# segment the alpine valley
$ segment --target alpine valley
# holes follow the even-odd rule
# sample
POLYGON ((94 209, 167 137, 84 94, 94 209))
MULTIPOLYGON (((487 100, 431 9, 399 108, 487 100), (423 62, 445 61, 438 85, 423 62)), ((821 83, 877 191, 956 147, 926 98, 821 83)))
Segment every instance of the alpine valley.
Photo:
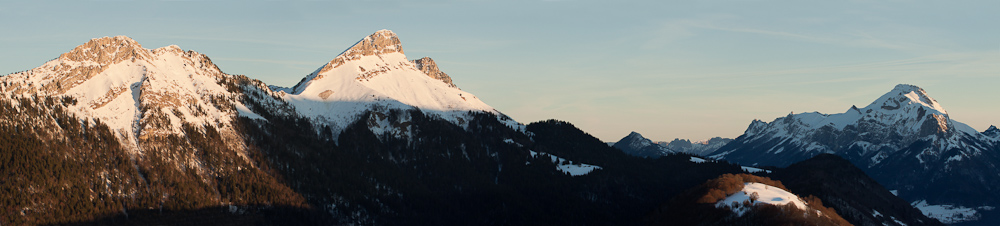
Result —
MULTIPOLYGON (((980 134, 948 118, 945 111, 916 87, 901 86, 869 107, 839 115, 795 114, 771 123, 755 122, 746 133, 717 150, 714 159, 693 155, 722 145, 717 142, 678 141, 677 151, 661 147, 637 156, 610 146, 567 122, 552 119, 523 125, 464 90, 430 58, 408 60, 396 33, 383 29, 365 37, 306 76, 293 87, 272 86, 247 76, 224 73, 207 55, 173 46, 148 49, 126 36, 95 38, 33 69, 0 76, 0 224, 35 225, 631 225, 944 225, 910 205, 953 203, 981 215, 995 202, 997 129, 980 134), (899 198, 883 186, 899 191, 899 198)), ((643 149, 653 143, 637 134, 619 144, 643 149)))

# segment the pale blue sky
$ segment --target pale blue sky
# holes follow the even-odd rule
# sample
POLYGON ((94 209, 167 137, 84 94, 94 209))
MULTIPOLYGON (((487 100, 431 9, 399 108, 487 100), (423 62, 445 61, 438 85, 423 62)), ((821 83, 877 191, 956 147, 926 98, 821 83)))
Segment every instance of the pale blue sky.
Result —
POLYGON ((701 139, 739 136, 753 118, 769 121, 792 112, 842 113, 855 104, 862 108, 900 82, 921 86, 942 104, 954 118, 982 131, 992 124, 1000 125, 1000 1, 691 1, 469 1, 0 1, 0 75, 33 68, 95 37, 129 35, 148 49, 171 45, 207 54, 225 73, 244 74, 273 85, 290 86, 363 37, 379 29, 391 29, 399 35, 408 58, 433 57, 458 86, 523 123, 552 118, 569 121, 605 141, 615 141, 635 130, 654 140, 701 139))

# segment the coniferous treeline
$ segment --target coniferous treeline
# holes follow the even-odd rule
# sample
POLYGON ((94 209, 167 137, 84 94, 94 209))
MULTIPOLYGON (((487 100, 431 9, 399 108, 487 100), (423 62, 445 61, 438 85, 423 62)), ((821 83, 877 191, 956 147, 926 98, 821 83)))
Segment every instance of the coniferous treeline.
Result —
POLYGON ((288 188, 273 171, 269 172, 260 155, 252 155, 248 162, 220 142, 220 137, 215 128, 184 125, 185 135, 154 141, 175 149, 165 150, 147 150, 144 156, 127 151, 107 126, 98 120, 80 120, 66 111, 67 107, 77 104, 72 97, 55 97, 15 96, 0 97, 0 221, 16 224, 63 224, 81 222, 127 220, 129 213, 157 214, 204 209, 230 205, 251 213, 276 207, 292 210, 310 208, 304 198, 288 188), (168 160, 193 153, 198 158, 194 161, 208 171, 198 173, 195 167, 178 168, 168 160), (265 167, 259 168, 250 162, 263 162, 265 167))
POLYGON ((82 121, 67 114, 64 106, 76 104, 73 98, 31 97, 8 96, 0 99, 0 165, 0 221, 15 224, 64 223, 90 220, 120 212, 137 197, 125 197, 135 191, 134 177, 138 174, 115 137, 104 123, 82 121))

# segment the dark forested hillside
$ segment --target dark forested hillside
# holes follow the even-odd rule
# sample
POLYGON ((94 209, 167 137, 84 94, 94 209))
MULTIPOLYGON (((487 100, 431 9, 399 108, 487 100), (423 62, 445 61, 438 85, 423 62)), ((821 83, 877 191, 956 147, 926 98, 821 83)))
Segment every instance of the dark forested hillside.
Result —
MULTIPOLYGON (((512 130, 487 113, 478 114, 466 129, 425 115, 418 111, 392 111, 387 116, 368 113, 333 140, 305 120, 291 116, 268 115, 267 121, 241 117, 237 128, 247 136, 249 158, 256 168, 231 159, 242 158, 212 140, 220 139, 213 128, 185 125, 188 136, 170 142, 199 156, 214 172, 206 182, 194 170, 182 175, 154 159, 130 159, 104 125, 71 118, 58 107, 73 100, 54 100, 51 108, 24 100, 16 107, 3 101, 4 120, 32 119, 49 127, 31 127, 15 123, 0 126, 5 135, 2 140, 3 198, 3 221, 30 224, 96 223, 118 225, 162 223, 216 225, 353 224, 376 225, 478 224, 495 225, 639 225, 651 210, 688 189, 724 174, 742 172, 739 166, 721 162, 693 163, 689 154, 675 154, 656 159, 637 158, 617 150, 566 122, 550 120, 527 125, 527 134, 512 130), (412 140, 376 136, 366 125, 372 117, 407 118, 415 129, 412 140), (550 156, 601 167, 580 177, 556 170, 561 163, 551 161, 550 156), (125 199, 100 194, 126 192, 125 199), (66 159, 67 154, 84 157, 66 159), (219 206, 219 199, 231 204, 219 206)), ((839 171, 818 171, 823 175, 798 178, 787 172, 816 172, 797 168, 773 173, 792 188, 817 196, 837 209, 844 199, 874 191, 854 190, 846 194, 809 188, 816 185, 809 178, 827 175, 832 182, 841 177, 839 171)), ((861 209, 879 205, 872 203, 851 204, 850 208, 861 209)), ((912 210, 896 219, 927 219, 912 215, 912 210)), ((846 219, 861 223, 855 213, 846 219)), ((705 217, 716 211, 705 209, 705 217)), ((824 169, 824 164, 808 164, 824 169)))
MULTIPOLYGON (((528 125, 529 136, 506 127, 489 114, 478 115, 467 130, 442 121, 423 117, 419 111, 393 112, 388 115, 409 114, 411 125, 417 128, 414 141, 386 139, 382 141, 365 126, 366 120, 359 120, 340 135, 338 142, 298 134, 296 130, 309 130, 309 125, 296 123, 291 119, 270 119, 270 123, 247 122, 252 139, 286 177, 297 191, 310 198, 312 203, 338 215, 339 223, 352 223, 397 225, 458 224, 577 225, 636 224, 647 211, 676 192, 721 174, 739 172, 739 166, 720 163, 712 164, 693 164, 686 155, 669 156, 655 161, 629 156, 606 145, 568 123, 553 120, 528 125), (533 156, 530 152, 545 153, 575 162, 601 166, 598 170, 582 176, 572 176, 557 170, 557 164, 545 156, 533 156), (281 134, 269 139, 263 134, 281 134)), ((375 117, 372 112, 365 117, 375 117)))
POLYGON ((756 176, 767 176, 765 178, 748 175, 726 176, 714 179, 677 195, 651 213, 647 219, 651 225, 781 225, 787 223, 795 225, 844 225, 828 219, 809 223, 819 218, 774 218, 777 209, 773 208, 748 215, 739 216, 733 215, 731 211, 715 207, 714 203, 726 194, 732 194, 739 187, 726 184, 741 184, 745 182, 759 182, 785 189, 802 197, 811 205, 815 203, 835 212, 852 225, 945 225, 935 219, 927 217, 904 200, 895 196, 848 161, 835 155, 823 154, 787 167, 774 169, 772 173, 757 173, 756 176), (713 188, 722 192, 712 192, 713 188))
POLYGON ((267 209, 279 206, 296 209, 308 207, 303 198, 267 173, 254 170, 233 160, 232 152, 214 142, 219 136, 211 127, 199 128, 187 125, 188 137, 172 137, 168 141, 178 149, 167 152, 148 150, 148 158, 134 158, 121 147, 119 141, 101 121, 86 121, 70 116, 62 107, 75 104, 74 99, 42 97, 29 99, 10 97, 18 103, 0 100, 0 135, 0 189, 0 221, 18 224, 60 224, 109 220, 135 213, 190 211, 219 207, 218 202, 236 206, 263 206, 267 209), (198 172, 190 169, 178 170, 165 164, 174 151, 192 152, 206 161, 200 163, 211 167, 214 172, 198 172))
POLYGON ((838 156, 830 154, 821 154, 807 160, 793 164, 786 168, 775 172, 770 177, 784 182, 784 185, 803 195, 814 195, 820 198, 829 206, 837 210, 840 215, 850 220, 857 225, 870 225, 899 224, 894 221, 899 221, 908 225, 944 225, 937 220, 927 217, 907 202, 891 193, 878 183, 848 161, 838 156))

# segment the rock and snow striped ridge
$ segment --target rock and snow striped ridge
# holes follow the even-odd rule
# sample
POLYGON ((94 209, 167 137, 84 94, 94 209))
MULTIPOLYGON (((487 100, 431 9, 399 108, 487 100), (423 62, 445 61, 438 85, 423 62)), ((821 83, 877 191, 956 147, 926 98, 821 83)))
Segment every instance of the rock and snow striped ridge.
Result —
POLYGON ((20 95, 32 95, 75 98, 78 103, 67 108, 77 116, 90 120, 98 120, 108 125, 129 150, 141 151, 138 146, 140 138, 168 134, 180 134, 184 123, 199 125, 210 124, 224 131, 223 136, 235 146, 241 146, 233 133, 224 132, 232 129, 230 121, 237 114, 232 108, 220 107, 218 103, 229 102, 239 107, 243 106, 235 99, 238 94, 232 93, 219 83, 228 77, 205 55, 192 51, 184 51, 174 45, 153 49, 143 48, 139 43, 125 36, 94 38, 35 69, 0 77, 4 84, 3 91, 20 95))

